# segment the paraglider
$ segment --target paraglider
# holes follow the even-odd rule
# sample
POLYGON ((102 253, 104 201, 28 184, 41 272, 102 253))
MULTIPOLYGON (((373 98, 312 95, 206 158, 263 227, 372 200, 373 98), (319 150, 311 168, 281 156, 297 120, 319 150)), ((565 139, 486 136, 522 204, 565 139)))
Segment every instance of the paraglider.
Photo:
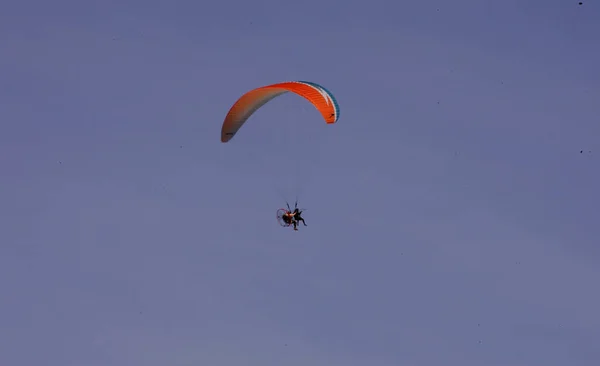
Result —
POLYGON ((302 222, 304 226, 307 226, 304 219, 301 215, 304 210, 298 209, 296 201, 294 210, 292 211, 289 205, 286 202, 287 209, 281 208, 277 210, 277 219, 280 225, 284 227, 288 227, 293 226, 294 231, 298 231, 299 222, 302 222))
POLYGON ((321 114, 327 124, 334 124, 339 118, 340 111, 339 106, 332 93, 320 85, 312 82, 302 81, 291 81, 265 86, 254 89, 241 96, 233 105, 227 115, 223 123, 221 131, 221 142, 225 143, 231 140, 252 114, 268 102, 276 97, 286 93, 291 92, 303 97, 311 103, 321 114))
MULTIPOLYGON (((335 98, 332 93, 322 86, 313 82, 303 81, 289 81, 260 87, 249 91, 240 97, 233 105, 226 116, 221 129, 221 143, 227 143, 238 133, 240 129, 255 112, 264 105, 273 99, 281 95, 289 92, 294 93, 302 97, 312 104, 320 113, 327 124, 333 124, 338 121, 340 114, 340 108, 335 98)), ((305 226, 307 226, 302 215, 303 210, 297 209, 297 200, 294 210, 290 209, 289 205, 286 201, 287 209, 280 208, 277 212, 277 219, 280 225, 284 227, 288 227, 293 226, 294 231, 298 231, 298 226, 300 222, 305 226)))

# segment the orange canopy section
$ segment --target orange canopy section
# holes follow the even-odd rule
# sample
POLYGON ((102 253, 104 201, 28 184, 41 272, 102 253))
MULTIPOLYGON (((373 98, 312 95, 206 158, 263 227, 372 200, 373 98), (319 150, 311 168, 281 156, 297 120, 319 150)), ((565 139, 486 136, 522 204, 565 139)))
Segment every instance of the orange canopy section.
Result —
POLYGON ((254 112, 271 100, 278 96, 288 92, 292 92, 301 96, 313 104, 323 117, 326 123, 331 124, 335 123, 339 118, 340 111, 339 106, 333 95, 325 88, 315 83, 304 81, 291 81, 265 86, 249 91, 237 100, 228 113, 223 123, 221 133, 221 142, 225 143, 232 139, 233 137, 254 112))

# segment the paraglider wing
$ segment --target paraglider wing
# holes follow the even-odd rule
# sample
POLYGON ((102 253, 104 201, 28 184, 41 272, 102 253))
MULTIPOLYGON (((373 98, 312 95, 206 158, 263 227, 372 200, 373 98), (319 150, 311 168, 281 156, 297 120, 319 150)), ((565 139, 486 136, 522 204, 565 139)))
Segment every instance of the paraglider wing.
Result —
POLYGON ((313 104, 323 117, 326 123, 331 124, 335 123, 339 118, 339 106, 333 95, 325 88, 315 83, 303 81, 292 81, 265 86, 249 91, 237 100, 228 113, 222 126, 221 135, 221 142, 225 143, 231 140, 245 122, 255 111, 274 98, 280 95, 288 92, 292 92, 303 97, 313 104))

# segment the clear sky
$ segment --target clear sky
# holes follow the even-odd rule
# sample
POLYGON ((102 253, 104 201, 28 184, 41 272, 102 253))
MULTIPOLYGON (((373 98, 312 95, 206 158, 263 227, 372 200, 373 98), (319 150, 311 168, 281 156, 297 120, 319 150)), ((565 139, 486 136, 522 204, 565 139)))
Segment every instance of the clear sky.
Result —
POLYGON ((563 0, 297 1, 4 1, 0 7, 0 364, 8 366, 335 366, 531 366, 600 365, 600 228, 599 224, 600 150, 600 2, 563 0), (220 128, 227 111, 239 96, 255 87, 288 80, 310 80, 326 86, 337 97, 342 111, 338 124, 327 127, 317 112, 299 96, 285 95, 261 108, 228 144, 220 143, 220 128), (298 193, 308 226, 296 232, 277 226, 275 211, 298 193))

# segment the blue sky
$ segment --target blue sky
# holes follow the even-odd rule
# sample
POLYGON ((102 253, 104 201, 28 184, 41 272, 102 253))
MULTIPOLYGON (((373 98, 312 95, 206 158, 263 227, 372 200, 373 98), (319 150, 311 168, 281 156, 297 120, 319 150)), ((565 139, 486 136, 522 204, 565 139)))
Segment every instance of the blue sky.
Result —
POLYGON ((198 1, 92 2, 5 1, 0 12, 0 202, 0 364, 13 366, 298 365, 465 366, 598 365, 600 336, 600 254, 598 229, 600 57, 600 5, 595 1, 466 1, 259 1, 204 4, 198 1), (227 110, 241 94, 255 87, 286 80, 313 80, 334 92, 342 114, 338 124, 327 127, 313 108, 300 98, 285 94, 258 111, 229 144, 220 143, 220 127, 227 110), (308 226, 296 233, 276 225, 275 210, 298 193, 308 226))

